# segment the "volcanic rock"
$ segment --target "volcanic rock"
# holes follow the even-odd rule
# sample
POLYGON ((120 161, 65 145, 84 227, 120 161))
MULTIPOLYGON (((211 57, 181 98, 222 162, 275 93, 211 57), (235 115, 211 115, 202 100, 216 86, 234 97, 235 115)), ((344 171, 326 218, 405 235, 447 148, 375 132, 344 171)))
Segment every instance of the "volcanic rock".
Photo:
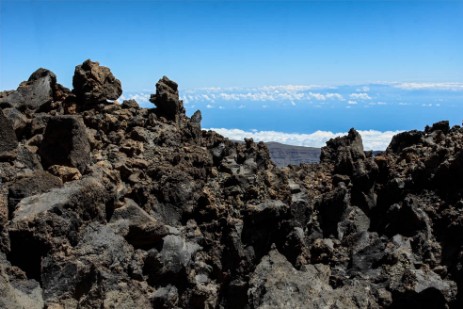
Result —
POLYGON ((156 94, 151 94, 150 102, 154 103, 156 107, 156 114, 160 117, 164 117, 169 120, 175 120, 177 123, 179 114, 184 114, 185 112, 183 105, 183 102, 179 99, 178 88, 178 84, 168 78, 169 77, 164 76, 156 83, 156 94))
POLYGON ((320 161, 325 162, 333 162, 335 165, 335 173, 350 175, 353 171, 355 162, 362 159, 365 159, 362 140, 360 134, 353 128, 349 130, 349 131, 347 136, 337 137, 328 141, 326 146, 321 149, 320 161))
POLYGON ((0 95, 0 105, 4 106, 13 107, 21 111, 47 109, 54 99, 54 90, 57 86, 56 81, 56 75, 52 72, 46 69, 41 68, 31 74, 31 75, 27 81, 22 82, 16 90, 7 94, 0 95))
POLYGON ((14 159, 16 156, 16 149, 18 146, 18 141, 14 131, 11 123, 9 119, 5 117, 2 111, 0 111, 0 161, 14 159))
POLYGON ((109 68, 99 65, 99 62, 94 62, 89 59, 80 65, 76 66, 73 78, 73 91, 76 96, 78 101, 84 104, 96 104, 110 100, 115 100, 120 97, 122 93, 121 82, 113 76, 109 68))
POLYGON ((90 145, 86 133, 86 129, 81 117, 75 116, 56 116, 49 119, 44 133, 43 140, 40 146, 39 152, 41 156, 43 166, 47 168, 53 165, 64 165, 78 168, 81 172, 85 171, 86 167, 90 162, 90 145))
POLYGON ((17 204, 24 198, 41 193, 44 193, 48 191, 53 188, 60 187, 63 185, 60 179, 46 172, 40 171, 36 171, 32 176, 26 177, 19 179, 14 182, 9 186, 8 201, 9 208, 11 215, 15 209, 17 204))
POLYGON ((46 69, 38 70, 15 91, 0 93, 0 308, 287 308, 463 308, 463 190, 463 128, 441 121, 421 131, 404 132, 394 137, 386 152, 375 156, 364 151, 360 134, 352 128, 346 136, 331 139, 321 151, 320 163, 295 165, 279 168, 272 162, 266 144, 252 141, 233 142, 214 132, 201 130, 201 114, 198 110, 191 118, 186 116, 176 83, 164 77, 156 84, 156 94, 151 97, 156 109, 140 108, 135 101, 111 102, 121 94, 120 84, 108 70, 89 60, 76 68, 74 95, 56 83, 56 77, 46 69))

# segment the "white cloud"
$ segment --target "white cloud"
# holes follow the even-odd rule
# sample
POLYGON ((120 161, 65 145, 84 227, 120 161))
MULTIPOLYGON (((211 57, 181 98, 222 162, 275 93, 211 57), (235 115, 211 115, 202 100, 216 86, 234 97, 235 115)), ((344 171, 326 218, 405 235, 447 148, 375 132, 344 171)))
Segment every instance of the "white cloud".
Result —
POLYGON ((329 89, 333 89, 333 87, 320 86, 316 85, 283 85, 281 86, 266 86, 254 88, 203 88, 191 90, 187 90, 181 93, 181 98, 186 102, 194 101, 199 102, 210 102, 223 101, 234 102, 239 101, 264 102, 291 102, 316 100, 320 101, 331 100, 345 100, 341 94, 333 92, 310 92, 310 90, 317 89, 322 89, 326 91, 329 89))
POLYGON ((337 93, 328 93, 325 95, 327 99, 339 100, 343 101, 344 99, 344 98, 341 94, 337 93))
POLYGON ((313 93, 311 92, 308 94, 310 99, 311 98, 312 98, 319 101, 323 101, 327 99, 326 98, 323 94, 319 93, 313 93))
POLYGON ((357 92, 368 92, 370 91, 370 87, 368 86, 363 86, 361 87, 356 89, 357 92))
POLYGON ((358 102, 354 100, 348 100, 348 104, 350 105, 354 105, 358 104, 358 102))
POLYGON ((286 92, 297 91, 304 91, 316 89, 332 89, 336 88, 332 86, 312 85, 279 85, 275 86, 266 86, 255 88, 253 89, 259 90, 280 91, 286 92))
POLYGON ((409 83, 398 83, 393 85, 393 87, 402 89, 407 90, 442 90, 459 91, 463 91, 463 83, 454 82, 446 83, 431 83, 433 82, 426 83, 422 83, 413 82, 409 83))
POLYGON ((309 92, 308 94, 308 98, 317 100, 317 101, 336 100, 344 101, 344 97, 341 94, 337 93, 324 93, 326 94, 321 93, 317 93, 309 92))
MULTIPOLYGON (((224 136, 234 140, 242 140, 245 138, 252 138, 256 141, 261 141, 268 142, 272 141, 290 145, 313 147, 323 147, 329 139, 339 136, 347 135, 347 133, 335 133, 328 131, 317 131, 310 134, 288 133, 273 131, 245 131, 238 129, 211 128, 210 130, 216 131, 224 136)), ((385 131, 367 130, 365 131, 358 131, 362 137, 365 150, 385 150, 389 144, 393 136, 403 131, 385 131)))
POLYGON ((139 103, 149 103, 150 95, 149 93, 144 92, 141 92, 137 93, 129 93, 121 95, 120 99, 119 99, 120 101, 127 100, 134 100, 138 102, 139 103))
POLYGON ((369 93, 363 92, 361 93, 351 93, 349 97, 352 99, 359 100, 371 100, 371 97, 367 94, 369 93))

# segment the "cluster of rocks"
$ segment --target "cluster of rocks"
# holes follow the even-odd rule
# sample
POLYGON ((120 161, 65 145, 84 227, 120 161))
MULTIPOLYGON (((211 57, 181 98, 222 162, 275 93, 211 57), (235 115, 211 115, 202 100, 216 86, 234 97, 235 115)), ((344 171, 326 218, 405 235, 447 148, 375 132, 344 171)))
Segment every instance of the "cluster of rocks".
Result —
POLYGON ((422 131, 405 132, 395 136, 386 152, 376 156, 364 151, 360 135, 353 128, 346 136, 330 140, 322 150, 320 163, 279 168, 271 161, 267 147, 250 139, 240 143, 232 142, 214 132, 201 130, 201 112, 187 118, 176 83, 163 76, 156 85, 156 93, 150 97, 156 108, 143 109, 133 100, 115 101, 122 93, 121 84, 106 67, 89 60, 76 67, 72 91, 60 85, 52 72, 40 68, 15 91, 0 92, 0 308, 371 308, 462 308, 463 299, 463 129, 441 121, 422 131))

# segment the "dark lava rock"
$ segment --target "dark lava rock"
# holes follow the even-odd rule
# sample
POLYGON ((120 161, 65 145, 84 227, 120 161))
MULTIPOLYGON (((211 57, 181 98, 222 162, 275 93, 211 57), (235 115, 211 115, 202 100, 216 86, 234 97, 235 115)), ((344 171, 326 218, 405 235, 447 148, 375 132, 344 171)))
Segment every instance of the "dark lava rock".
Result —
POLYGON ((46 192, 53 188, 62 186, 62 182, 59 178, 48 173, 43 171, 36 171, 32 176, 19 179, 13 183, 9 188, 8 199, 8 206, 11 215, 15 209, 17 204, 24 198, 37 194, 46 192))
POLYGON ((11 121, 12 125, 17 137, 20 139, 23 136, 27 129, 30 123, 30 121, 25 115, 15 108, 4 108, 3 112, 7 118, 11 121))
POLYGON ((11 122, 5 116, 0 109, 0 161, 5 160, 10 160, 16 158, 16 153, 15 151, 18 146, 18 141, 12 126, 11 122))
POLYGON ((78 101, 84 104, 96 104, 110 100, 115 100, 120 97, 122 93, 121 82, 113 76, 109 68, 104 66, 100 66, 98 62, 94 62, 89 59, 80 65, 76 66, 73 81, 74 92, 78 101))
POLYGON ((271 160, 267 146, 247 138, 244 142, 233 142, 212 131, 202 131, 200 111, 188 118, 178 94, 178 84, 164 77, 156 84, 156 94, 151 97, 156 109, 140 108, 134 100, 108 104, 121 94, 120 85, 108 69, 88 60, 76 68, 74 94, 56 83, 56 77, 45 69, 38 70, 15 91, 1 92, 0 100, 0 308, 249 308, 463 308, 463 176, 463 127, 449 128, 448 122, 440 121, 422 131, 404 132, 394 137, 387 151, 377 156, 364 152, 360 134, 352 128, 346 136, 331 139, 321 151, 321 163, 278 168, 271 160))
POLYGON ((42 159, 42 163, 45 168, 54 165, 65 165, 78 168, 82 172, 86 171, 86 167, 90 162, 90 145, 86 134, 86 130, 81 117, 75 116, 56 116, 49 119, 46 128, 43 139, 39 151, 42 159))
POLYGON ((354 167, 354 162, 365 158, 365 152, 364 154, 362 139, 360 135, 353 127, 349 132, 347 136, 337 137, 328 141, 326 146, 321 149, 320 161, 325 162, 333 162, 335 165, 335 172, 341 174, 345 174, 349 175, 352 174, 354 167))
POLYGON ((390 144, 387 149, 388 152, 392 152, 397 153, 401 152, 404 149, 408 147, 419 143, 422 142, 423 137, 425 133, 414 130, 415 131, 403 132, 398 134, 393 137, 390 144))
POLYGON ((30 110, 36 110, 45 109, 53 102, 54 90, 56 86, 56 75, 52 72, 46 69, 40 68, 31 75, 27 81, 21 83, 17 89, 17 90, 10 93, 5 96, 0 97, 0 105, 4 105, 16 108, 21 111, 30 110))
POLYGON ((448 133, 450 129, 449 122, 450 121, 443 120, 445 121, 441 121, 434 123, 431 127, 427 126, 426 125, 425 131, 426 133, 430 133, 438 130, 442 131, 444 133, 448 133))
POLYGON ((154 103, 156 107, 156 114, 161 117, 164 117, 169 120, 174 120, 178 121, 177 116, 180 114, 184 114, 185 110, 183 106, 183 102, 179 99, 178 88, 178 84, 171 80, 165 76, 156 83, 156 94, 151 95, 150 102, 154 103))

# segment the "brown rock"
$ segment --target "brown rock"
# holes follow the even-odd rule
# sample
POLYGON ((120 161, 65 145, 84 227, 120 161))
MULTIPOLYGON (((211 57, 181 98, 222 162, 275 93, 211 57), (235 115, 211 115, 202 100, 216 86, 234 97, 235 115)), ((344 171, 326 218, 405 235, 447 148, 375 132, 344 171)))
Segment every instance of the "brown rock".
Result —
POLYGON ((81 174, 77 168, 70 167, 57 165, 53 165, 48 168, 48 172, 58 177, 64 182, 72 181, 81 179, 82 175, 81 174))
POLYGON ((184 114, 185 110, 183 106, 183 102, 179 98, 178 89, 178 85, 167 77, 163 76, 156 85, 156 94, 151 95, 150 101, 156 105, 156 114, 161 117, 164 117, 169 120, 177 120, 179 114, 184 114))
POLYGON ((74 92, 77 97, 77 100, 85 104, 96 104, 110 100, 116 100, 122 93, 121 82, 113 76, 109 68, 104 66, 100 66, 98 62, 94 62, 88 59, 83 64, 76 66, 73 81, 74 92))

